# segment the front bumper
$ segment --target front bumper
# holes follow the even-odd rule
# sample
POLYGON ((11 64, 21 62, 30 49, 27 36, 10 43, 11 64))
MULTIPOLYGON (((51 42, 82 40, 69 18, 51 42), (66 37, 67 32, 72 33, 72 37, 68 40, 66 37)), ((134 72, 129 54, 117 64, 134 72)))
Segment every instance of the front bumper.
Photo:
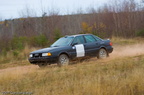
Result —
POLYGON ((53 63, 57 62, 57 59, 59 58, 55 57, 31 57, 33 58, 29 58, 29 62, 32 64, 45 63, 53 63))

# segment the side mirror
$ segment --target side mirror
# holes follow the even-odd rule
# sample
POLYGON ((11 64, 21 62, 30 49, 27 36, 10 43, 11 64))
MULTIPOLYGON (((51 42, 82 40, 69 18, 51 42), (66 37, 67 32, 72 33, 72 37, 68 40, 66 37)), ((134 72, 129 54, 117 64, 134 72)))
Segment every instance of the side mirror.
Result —
POLYGON ((73 43, 72 46, 79 44, 77 43, 73 43))

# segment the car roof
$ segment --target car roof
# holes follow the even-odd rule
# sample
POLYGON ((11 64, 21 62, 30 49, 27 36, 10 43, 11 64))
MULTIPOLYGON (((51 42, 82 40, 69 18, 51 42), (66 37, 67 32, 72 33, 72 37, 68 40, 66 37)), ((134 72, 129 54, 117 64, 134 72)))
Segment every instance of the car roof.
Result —
POLYGON ((89 35, 93 35, 91 34, 79 34, 75 35, 67 35, 64 37, 73 37, 80 36, 89 35))

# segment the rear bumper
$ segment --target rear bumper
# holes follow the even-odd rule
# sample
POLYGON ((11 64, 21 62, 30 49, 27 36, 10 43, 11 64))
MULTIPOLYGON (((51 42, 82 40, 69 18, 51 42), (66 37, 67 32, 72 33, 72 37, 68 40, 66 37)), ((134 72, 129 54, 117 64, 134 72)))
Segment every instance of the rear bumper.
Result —
POLYGON ((107 48, 107 52, 110 53, 114 52, 113 51, 113 46, 112 48, 111 46, 107 48))
POLYGON ((57 62, 57 57, 32 57, 34 58, 29 58, 29 62, 32 64, 45 63, 53 63, 57 62))

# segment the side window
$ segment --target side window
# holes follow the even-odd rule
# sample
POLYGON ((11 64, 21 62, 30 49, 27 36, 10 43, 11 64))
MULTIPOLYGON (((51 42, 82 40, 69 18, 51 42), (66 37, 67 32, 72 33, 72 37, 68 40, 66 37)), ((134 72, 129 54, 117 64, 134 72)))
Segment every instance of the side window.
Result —
POLYGON ((74 43, 81 44, 85 43, 83 36, 79 36, 75 38, 73 42, 74 45, 74 43))
POLYGON ((98 37, 93 35, 93 36, 96 40, 97 41, 101 41, 102 39, 98 37))
POLYGON ((87 36, 84 36, 86 40, 87 43, 93 42, 97 42, 96 41, 94 37, 90 35, 85 35, 87 36))

